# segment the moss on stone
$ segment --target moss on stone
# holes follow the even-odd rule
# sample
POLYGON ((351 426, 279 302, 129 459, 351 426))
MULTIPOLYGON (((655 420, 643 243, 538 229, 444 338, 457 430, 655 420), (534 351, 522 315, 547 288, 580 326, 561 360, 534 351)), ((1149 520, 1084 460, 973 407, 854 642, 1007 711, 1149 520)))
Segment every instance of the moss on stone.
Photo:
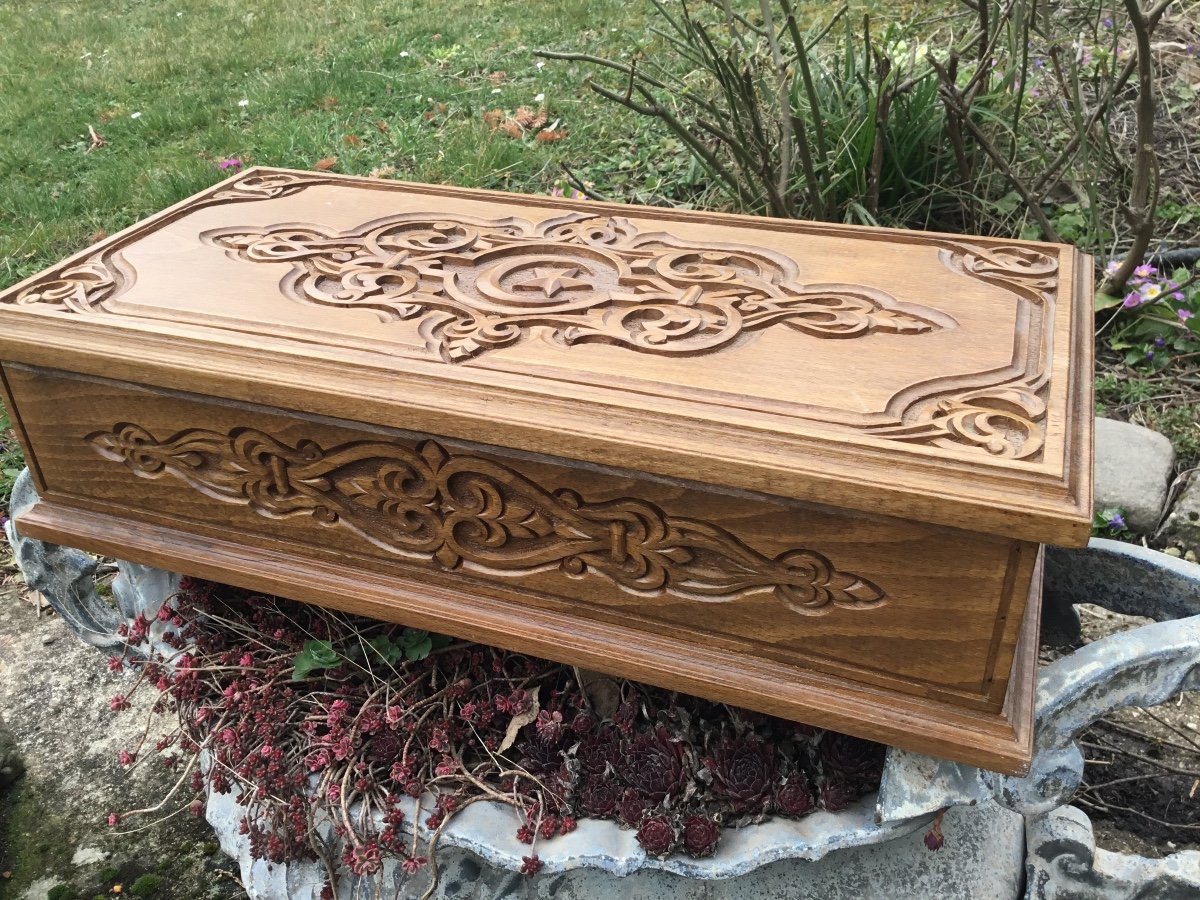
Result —
POLYGON ((149 897, 155 895, 161 885, 163 880, 162 876, 154 874, 145 874, 138 878, 132 885, 129 892, 133 897, 149 897))
MULTIPOLYGON (((66 832, 60 816, 48 812, 31 783, 26 779, 20 779, 0 797, 0 869, 13 872, 9 879, 0 882, 0 900, 11 900, 21 894, 26 886, 39 878, 61 876, 65 881, 72 869, 70 858, 71 849, 55 836, 66 832)), ((73 900, 74 894, 68 893, 61 896, 73 900)), ((66 890, 71 890, 65 885, 59 885, 66 890)))

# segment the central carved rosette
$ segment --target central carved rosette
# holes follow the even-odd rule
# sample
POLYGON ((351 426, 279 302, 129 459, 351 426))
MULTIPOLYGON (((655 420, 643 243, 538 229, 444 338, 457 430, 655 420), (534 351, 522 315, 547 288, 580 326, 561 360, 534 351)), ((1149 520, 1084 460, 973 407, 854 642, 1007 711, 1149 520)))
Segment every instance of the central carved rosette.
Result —
POLYGON ((588 247, 575 247, 567 254, 556 244, 520 244, 482 252, 469 258, 449 257, 442 262, 445 291, 456 300, 482 313, 504 316, 575 313, 611 303, 613 292, 619 290, 621 279, 629 276, 628 268, 619 257, 588 247))
POLYGON ((160 441, 138 425, 124 423, 86 438, 96 451, 146 478, 177 477, 209 497, 244 505, 269 518, 307 515, 328 526, 346 527, 375 545, 403 558, 427 560, 449 570, 465 565, 496 575, 525 575, 556 568, 574 578, 601 578, 648 597, 671 595, 702 602, 727 602, 766 590, 795 613, 820 614, 832 607, 870 608, 887 602, 883 592, 868 580, 837 570, 825 556, 807 549, 792 549, 772 559, 712 523, 670 515, 652 504, 631 498, 591 503, 569 488, 550 492, 511 468, 476 454, 452 454, 431 439, 414 448, 389 442, 357 441, 325 449, 310 439, 289 445, 253 428, 236 428, 225 434, 195 428, 160 441))

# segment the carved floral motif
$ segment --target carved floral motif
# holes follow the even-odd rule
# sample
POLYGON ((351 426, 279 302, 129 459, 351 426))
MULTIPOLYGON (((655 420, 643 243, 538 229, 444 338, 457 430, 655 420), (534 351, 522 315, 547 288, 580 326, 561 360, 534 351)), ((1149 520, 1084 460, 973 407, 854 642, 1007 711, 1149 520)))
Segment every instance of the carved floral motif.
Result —
POLYGON ((764 248, 727 244, 697 244, 660 232, 642 234, 626 219, 578 212, 534 224, 518 218, 483 219, 462 215, 436 217, 422 213, 390 216, 342 233, 311 225, 284 224, 265 228, 224 228, 204 233, 201 239, 226 249, 236 258, 259 263, 291 263, 292 271, 280 282, 284 294, 303 303, 374 310, 387 319, 421 319, 421 331, 432 348, 450 363, 514 344, 537 333, 561 345, 599 342, 653 353, 691 355, 724 349, 749 333, 780 324, 819 338, 854 338, 877 332, 916 334, 954 325, 951 318, 933 309, 903 305, 883 291, 855 284, 800 284, 794 260, 764 248))
POLYGON ((726 602, 767 590, 789 609, 802 614, 823 614, 831 607, 870 608, 886 602, 885 594, 872 582, 836 569, 822 554, 797 548, 770 559, 725 530, 703 521, 669 515, 650 503, 628 498, 591 504, 567 488, 549 492, 514 470, 481 456, 451 453, 430 439, 413 448, 384 441, 358 441, 325 448, 308 439, 289 446, 256 429, 236 428, 225 434, 196 428, 160 441, 140 426, 124 423, 86 438, 103 457, 121 462, 143 478, 174 476, 209 497, 245 505, 267 517, 307 515, 328 526, 344 526, 379 547, 399 556, 420 558, 450 570, 465 563, 494 573, 527 574, 555 567, 574 577, 601 577, 631 590, 652 595, 672 594, 696 601, 726 602))
POLYGON ((901 424, 876 426, 869 433, 895 440, 955 449, 964 447, 981 448, 994 457, 1033 460, 1043 448, 1047 407, 1045 395, 1048 382, 1054 303, 1059 266, 1056 258, 1033 248, 1018 246, 983 247, 956 242, 945 242, 940 255, 944 264, 952 270, 999 287, 1018 298, 1020 323, 1026 339, 1017 347, 1014 362, 1023 371, 1019 376, 989 385, 961 388, 920 399, 903 412, 901 424))

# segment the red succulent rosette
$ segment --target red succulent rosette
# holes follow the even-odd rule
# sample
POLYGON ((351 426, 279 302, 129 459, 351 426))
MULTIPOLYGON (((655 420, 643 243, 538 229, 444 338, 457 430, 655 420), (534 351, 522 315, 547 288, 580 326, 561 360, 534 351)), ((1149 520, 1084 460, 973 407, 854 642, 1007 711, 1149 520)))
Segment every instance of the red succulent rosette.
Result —
POLYGON ((615 769, 622 760, 622 742, 614 728, 604 727, 589 734, 581 740, 575 754, 581 774, 585 776, 602 776, 610 766, 615 769))
POLYGON ((696 858, 702 858, 712 856, 718 845, 720 834, 720 826, 713 818, 700 814, 693 814, 686 817, 683 823, 682 838, 683 847, 688 854, 696 858))
POLYGON ((618 815, 618 809, 621 799, 621 793, 616 785, 609 779, 598 777, 589 780, 579 794, 579 805, 586 814, 594 818, 612 818, 618 815))
POLYGON ((521 754, 520 763, 523 768, 534 776, 541 776, 557 771, 563 762, 563 756, 557 744, 545 742, 535 737, 531 740, 527 740, 520 745, 521 754))
POLYGON ((641 823, 651 805, 635 789, 627 789, 622 795, 618 805, 618 816, 623 823, 631 827, 638 827, 641 823))
POLYGON ((649 855, 661 858, 667 856, 674 850, 677 839, 677 833, 669 818, 664 815, 657 815, 646 818, 637 831, 636 838, 649 855))
POLYGON ((638 736, 631 742, 624 767, 627 782, 642 796, 652 804, 657 804, 670 797, 678 796, 686 788, 687 778, 683 761, 685 746, 680 742, 671 739, 666 728, 660 727, 652 734, 638 736))
POLYGON ((844 783, 834 780, 822 780, 819 787, 819 794, 821 806, 829 812, 838 812, 846 809, 854 797, 844 783))
POLYGON ((840 782, 855 793, 864 793, 878 788, 882 774, 886 750, 884 745, 843 734, 828 732, 821 739, 817 751, 822 773, 828 779, 840 782))
POLYGON ((740 813, 762 812, 769 801, 777 772, 776 755, 773 747, 753 737, 734 737, 723 740, 705 761, 706 767, 712 775, 712 787, 717 796, 730 803, 734 811, 740 813))
POLYGON ((782 814, 797 817, 804 816, 816 809, 816 801, 805 776, 801 773, 796 773, 789 777, 785 783, 776 791, 775 800, 776 809, 782 814))

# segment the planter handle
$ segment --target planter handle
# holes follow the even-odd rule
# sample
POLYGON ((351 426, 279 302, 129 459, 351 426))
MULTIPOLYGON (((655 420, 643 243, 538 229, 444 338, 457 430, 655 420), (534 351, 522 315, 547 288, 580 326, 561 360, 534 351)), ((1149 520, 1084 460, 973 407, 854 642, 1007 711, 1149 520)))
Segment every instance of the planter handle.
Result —
POLYGON ((29 588, 41 594, 73 633, 85 643, 110 656, 120 656, 130 652, 125 639, 118 634, 118 628, 141 614, 152 622, 151 634, 157 639, 171 627, 155 620, 159 610, 178 590, 179 576, 163 570, 122 561, 117 562, 118 573, 112 583, 112 600, 102 597, 96 590, 99 561, 88 553, 22 536, 16 528, 16 518, 39 499, 30 473, 26 468, 15 481, 10 501, 10 519, 4 526, 17 563, 29 588))
POLYGON ((994 798, 1004 806, 1027 815, 1043 814, 1067 803, 1082 779, 1084 761, 1075 738, 1095 721, 1120 708, 1157 706, 1181 691, 1200 688, 1200 566, 1141 547, 1097 537, 1084 549, 1046 548, 1045 597, 1061 611, 1076 603, 1093 603, 1122 614, 1151 617, 1159 621, 1098 640, 1042 668, 1038 679, 1033 760, 1028 776, 1007 776, 891 748, 877 807, 878 822, 901 820, 951 806, 994 798))

